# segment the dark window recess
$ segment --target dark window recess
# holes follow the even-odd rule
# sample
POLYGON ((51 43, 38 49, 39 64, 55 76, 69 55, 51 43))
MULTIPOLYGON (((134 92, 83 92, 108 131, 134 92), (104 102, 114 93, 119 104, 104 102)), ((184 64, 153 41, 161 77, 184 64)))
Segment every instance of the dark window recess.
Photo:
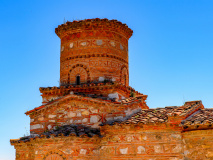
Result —
POLYGON ((76 85, 80 85, 80 75, 77 75, 76 78, 76 85))

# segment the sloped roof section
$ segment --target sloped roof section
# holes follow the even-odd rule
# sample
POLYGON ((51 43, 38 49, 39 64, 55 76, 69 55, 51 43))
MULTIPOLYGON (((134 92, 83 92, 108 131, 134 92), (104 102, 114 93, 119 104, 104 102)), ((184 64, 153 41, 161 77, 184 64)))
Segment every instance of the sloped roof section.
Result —
POLYGON ((27 142, 31 140, 31 139, 42 138, 50 138, 51 136, 56 137, 63 136, 67 136, 65 137, 71 136, 84 137, 84 136, 88 137, 92 137, 96 135, 100 137, 101 137, 100 130, 98 129, 88 127, 81 125, 64 125, 66 126, 61 126, 56 128, 56 129, 41 133, 42 134, 34 134, 27 136, 19 138, 19 139, 9 141, 12 143, 10 144, 22 142, 27 142))
MULTIPOLYGON (((188 101, 190 102, 186 102, 183 106, 172 106, 163 108, 149 109, 143 109, 139 112, 128 118, 120 121, 110 122, 110 124, 111 124, 119 122, 119 123, 126 124, 145 124, 162 123, 166 123, 170 121, 171 121, 171 119, 177 120, 177 123, 182 122, 180 121, 184 120, 191 115, 199 110, 204 108, 202 102, 203 101, 188 101)), ((109 124, 109 123, 106 122, 105 124, 109 124)))
POLYGON ((129 124, 135 124, 140 123, 144 124, 153 123, 165 123, 169 121, 169 117, 181 117, 184 119, 191 114, 200 108, 203 108, 202 102, 200 101, 189 101, 191 102, 187 102, 182 106, 172 106, 163 108, 151 109, 143 110, 138 113, 134 115, 129 119, 122 123, 129 124))
POLYGON ((203 109, 199 110, 181 122, 181 127, 182 125, 184 129, 187 130, 201 129, 204 128, 202 129, 212 128, 213 126, 213 108, 209 109, 203 109))

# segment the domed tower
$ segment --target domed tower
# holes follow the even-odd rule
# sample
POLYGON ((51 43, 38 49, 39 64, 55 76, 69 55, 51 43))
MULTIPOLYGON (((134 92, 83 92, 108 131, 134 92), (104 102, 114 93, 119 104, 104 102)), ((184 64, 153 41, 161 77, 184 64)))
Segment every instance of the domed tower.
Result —
POLYGON ((60 69, 60 81, 61 85, 67 85, 74 84, 79 85, 85 83, 95 82, 99 82, 107 80, 120 82, 128 87, 129 83, 129 78, 128 55, 128 40, 132 35, 133 31, 126 25, 116 20, 100 19, 90 19, 78 21, 68 22, 59 26, 54 30, 61 40, 60 69))

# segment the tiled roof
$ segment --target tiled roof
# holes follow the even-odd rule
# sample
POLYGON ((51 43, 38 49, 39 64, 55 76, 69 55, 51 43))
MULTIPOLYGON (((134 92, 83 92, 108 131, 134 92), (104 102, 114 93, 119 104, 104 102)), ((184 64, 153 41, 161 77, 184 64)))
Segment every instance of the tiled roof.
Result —
POLYGON ((139 96, 131 97, 121 100, 122 105, 123 104, 127 104, 131 103, 138 102, 139 99, 142 99, 148 96, 144 95, 137 95, 139 96))
POLYGON ((196 126, 203 125, 209 125, 211 127, 213 124, 213 109, 202 109, 198 111, 193 114, 181 122, 181 125, 185 127, 183 128, 187 128, 189 126, 198 125, 196 126))
POLYGON ((163 123, 168 122, 168 117, 171 116, 183 116, 183 117, 187 115, 191 112, 195 110, 201 106, 202 105, 201 101, 192 101, 195 103, 190 103, 186 102, 183 106, 177 107, 179 106, 174 106, 162 108, 152 109, 142 110, 138 113, 134 115, 129 119, 123 122, 123 123, 128 124, 132 123, 134 124, 141 123, 145 124, 150 123, 163 123))
POLYGON ((29 139, 42 138, 50 138, 52 136, 56 137, 61 136, 71 136, 84 137, 82 136, 93 137, 95 135, 101 137, 100 130, 98 129, 88 127, 80 125, 64 125, 66 126, 61 126, 56 128, 56 129, 39 134, 34 134, 27 136, 19 138, 21 139, 15 140, 11 140, 11 143, 22 142, 26 142, 31 140, 29 139))
POLYGON ((171 113, 173 113, 174 109, 173 107, 168 107, 170 108, 165 108, 151 109, 143 110, 139 112, 134 115, 129 119, 123 122, 123 123, 128 124, 132 124, 130 123, 134 124, 141 123, 145 124, 150 123, 155 123, 159 122, 162 123, 167 122, 168 118, 168 115, 171 113))
POLYGON ((112 125, 114 123, 131 124, 135 124, 142 123, 140 124, 157 123, 164 123, 168 122, 168 117, 173 116, 177 117, 181 117, 184 119, 191 114, 192 114, 198 110, 203 108, 202 102, 200 101, 190 101, 192 102, 187 102, 182 106, 172 106, 163 108, 149 109, 143 109, 139 112, 128 118, 129 119, 118 120, 109 123, 107 122, 104 124, 110 124, 112 125))

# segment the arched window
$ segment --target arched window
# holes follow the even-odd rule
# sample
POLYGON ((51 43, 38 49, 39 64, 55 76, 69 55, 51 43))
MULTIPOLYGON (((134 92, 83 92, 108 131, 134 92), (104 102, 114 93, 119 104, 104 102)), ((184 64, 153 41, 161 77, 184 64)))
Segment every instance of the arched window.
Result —
POLYGON ((128 86, 129 81, 128 77, 128 73, 127 66, 126 68, 125 66, 121 68, 121 70, 120 77, 121 75, 120 79, 121 83, 127 86, 128 86))
POLYGON ((80 85, 80 75, 77 75, 76 78, 76 85, 80 85))

